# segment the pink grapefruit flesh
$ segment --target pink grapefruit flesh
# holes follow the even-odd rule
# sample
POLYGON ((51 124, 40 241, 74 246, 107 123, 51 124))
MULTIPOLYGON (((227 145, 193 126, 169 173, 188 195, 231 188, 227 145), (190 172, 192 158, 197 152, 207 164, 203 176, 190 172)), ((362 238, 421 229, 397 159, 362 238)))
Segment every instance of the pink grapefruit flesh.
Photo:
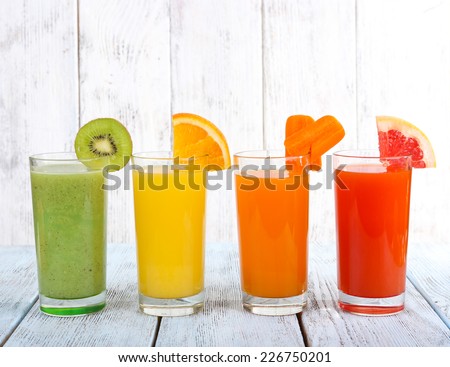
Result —
POLYGON ((376 116, 380 154, 381 157, 393 157, 407 155, 412 155, 412 166, 415 168, 422 168, 435 167, 436 163, 433 149, 430 142, 424 133, 414 125, 400 118, 389 116, 376 116))

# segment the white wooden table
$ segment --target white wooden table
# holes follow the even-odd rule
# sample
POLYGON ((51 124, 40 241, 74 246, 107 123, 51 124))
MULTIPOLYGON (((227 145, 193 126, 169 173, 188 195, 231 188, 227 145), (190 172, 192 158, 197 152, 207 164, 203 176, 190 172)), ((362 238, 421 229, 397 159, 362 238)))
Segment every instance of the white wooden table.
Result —
POLYGON ((309 295, 307 308, 298 316, 277 317, 257 316, 244 311, 241 307, 237 249, 237 244, 208 244, 206 262, 206 302, 204 310, 198 314, 181 318, 152 317, 139 313, 137 301, 135 251, 132 245, 110 245, 108 252, 108 290, 107 307, 99 313, 73 318, 62 318, 46 316, 40 312, 38 307, 36 269, 33 246, 0 248, 0 346, 199 346, 203 347, 266 346, 450 346, 450 254, 447 246, 429 246, 410 244, 409 255, 406 308, 401 314, 382 317, 364 317, 346 313, 337 308, 335 249, 333 245, 312 243, 310 247, 309 295))

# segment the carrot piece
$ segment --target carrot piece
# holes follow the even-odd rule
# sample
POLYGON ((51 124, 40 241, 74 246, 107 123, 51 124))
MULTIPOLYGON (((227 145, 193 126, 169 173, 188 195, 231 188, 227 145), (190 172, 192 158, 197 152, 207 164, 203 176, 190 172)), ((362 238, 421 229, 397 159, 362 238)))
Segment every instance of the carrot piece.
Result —
POLYGON ((294 116, 289 116, 286 122, 286 126, 285 135, 286 138, 293 134, 294 133, 314 123, 314 119, 312 117, 305 115, 292 115, 294 116))
MULTIPOLYGON (((285 138, 286 138, 298 131, 299 131, 308 126, 314 123, 314 119, 312 117, 305 115, 292 115, 294 116, 289 116, 286 122, 285 133, 285 138)), ((286 147, 285 152, 286 156, 305 155, 309 153, 310 151, 309 147, 297 155, 291 152, 286 147)), ((302 166, 298 160, 295 160, 290 162, 294 171, 301 171, 302 166)))
POLYGON ((284 145, 289 152, 295 154, 300 154, 310 147, 312 147, 312 155, 311 160, 313 161, 325 153, 339 142, 345 135, 344 129, 337 119, 332 116, 328 115, 322 117, 313 124, 306 127, 301 130, 294 133, 286 138, 284 145))
MULTIPOLYGON (((286 139, 293 134, 298 131, 314 123, 314 119, 312 117, 305 115, 293 115, 288 118, 286 124, 286 128, 285 135, 286 139)), ((309 150, 297 154, 307 154, 309 151, 311 155, 310 159, 311 169, 317 171, 321 169, 322 163, 321 156, 319 155, 313 154, 312 145, 309 150), (314 159, 312 158, 314 155, 314 159)), ((286 155, 296 155, 295 153, 291 152, 286 148, 286 155)))

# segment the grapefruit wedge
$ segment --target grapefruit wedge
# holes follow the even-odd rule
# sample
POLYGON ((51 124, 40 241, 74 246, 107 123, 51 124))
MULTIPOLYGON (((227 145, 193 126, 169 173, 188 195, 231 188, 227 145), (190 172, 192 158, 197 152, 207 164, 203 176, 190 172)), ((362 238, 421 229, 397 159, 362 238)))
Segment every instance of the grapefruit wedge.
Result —
POLYGON ((412 166, 415 168, 427 168, 436 166, 435 156, 430 141, 422 131, 412 124, 400 118, 391 116, 376 116, 380 154, 381 157, 392 157, 406 155, 412 155, 412 166))
POLYGON ((189 113, 180 113, 173 115, 172 119, 173 125, 173 149, 175 157, 189 158, 192 157, 207 157, 207 162, 208 168, 212 170, 217 169, 228 169, 231 164, 230 154, 227 142, 222 132, 210 121, 200 116, 189 113))

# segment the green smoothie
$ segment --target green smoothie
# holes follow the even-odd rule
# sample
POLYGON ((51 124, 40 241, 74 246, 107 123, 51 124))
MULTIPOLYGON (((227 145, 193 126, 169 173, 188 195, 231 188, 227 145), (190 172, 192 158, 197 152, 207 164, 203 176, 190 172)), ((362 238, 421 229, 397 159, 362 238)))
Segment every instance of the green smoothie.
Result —
POLYGON ((106 290, 106 192, 101 188, 104 181, 102 170, 89 171, 83 164, 79 163, 55 164, 31 168, 31 178, 38 272, 40 294, 48 298, 70 300, 84 298, 97 295, 106 290))

